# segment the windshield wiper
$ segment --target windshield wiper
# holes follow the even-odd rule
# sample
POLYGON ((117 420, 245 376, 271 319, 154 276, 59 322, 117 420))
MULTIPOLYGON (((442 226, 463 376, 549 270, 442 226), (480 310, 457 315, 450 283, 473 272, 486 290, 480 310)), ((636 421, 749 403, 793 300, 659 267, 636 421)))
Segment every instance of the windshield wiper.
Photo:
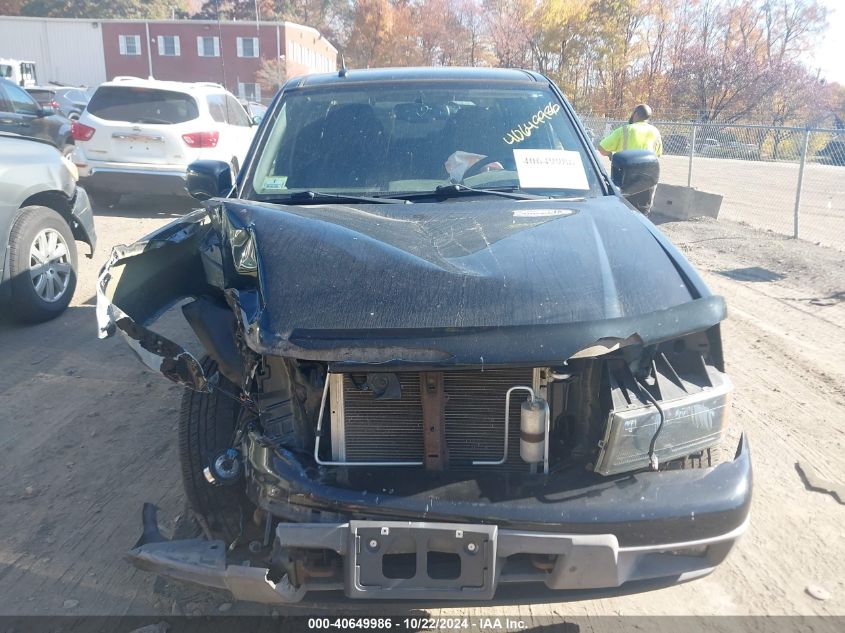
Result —
POLYGON ((391 198, 360 196, 337 193, 329 193, 307 190, 309 191, 300 191, 291 193, 284 197, 274 198, 268 202, 287 204, 287 203, 300 204, 317 204, 329 202, 350 202, 380 204, 405 204, 411 202, 406 200, 391 198))
POLYGON ((403 194, 399 194, 395 197, 400 197, 409 200, 419 198, 434 197, 443 199, 458 196, 467 193, 493 195, 511 199, 524 200, 549 199, 549 196, 540 195, 516 192, 514 186, 491 188, 476 188, 458 183, 437 186, 433 191, 414 192, 403 194))

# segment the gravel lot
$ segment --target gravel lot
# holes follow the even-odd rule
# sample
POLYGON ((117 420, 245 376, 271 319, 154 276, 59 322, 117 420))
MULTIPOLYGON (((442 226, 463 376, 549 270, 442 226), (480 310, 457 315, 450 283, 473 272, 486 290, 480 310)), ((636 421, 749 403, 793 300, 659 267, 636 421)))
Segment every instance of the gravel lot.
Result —
MULTIPOLYGON (((97 341, 94 311, 94 277, 113 244, 130 242, 189 208, 184 202, 136 199, 117 209, 100 210, 96 217, 100 245, 93 261, 81 257, 80 281, 73 304, 64 316, 47 324, 25 327, 0 320, 0 501, 5 502, 0 522, 0 615, 53 614, 126 614, 217 613, 226 596, 171 586, 131 567, 120 558, 139 536, 141 502, 158 503, 165 526, 173 524, 183 507, 175 442, 180 390, 156 374, 145 371, 120 339, 97 341)), ((737 388, 733 411, 748 432, 755 468, 755 493, 750 531, 722 567, 706 579, 660 591, 618 598, 536 606, 447 609, 440 613, 590 616, 630 614, 845 614, 845 542, 842 536, 845 508, 828 495, 807 490, 795 468, 796 461, 812 465, 822 477, 843 483, 842 455, 845 448, 845 273, 842 252, 723 221, 669 222, 660 226, 700 269, 713 290, 726 296, 731 316, 723 327, 728 370, 737 388), (818 587, 828 594, 826 601, 809 596, 808 587, 818 587)), ((270 613, 265 606, 235 604, 228 613, 270 613)), ((342 611, 373 612, 357 604, 342 611)))

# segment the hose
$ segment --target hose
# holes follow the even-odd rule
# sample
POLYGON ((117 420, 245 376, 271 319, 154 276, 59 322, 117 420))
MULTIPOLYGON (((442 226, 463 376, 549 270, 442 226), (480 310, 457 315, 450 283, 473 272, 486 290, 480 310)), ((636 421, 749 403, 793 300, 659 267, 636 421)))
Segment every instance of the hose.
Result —
POLYGON ((665 415, 663 410, 659 403, 638 378, 635 378, 636 381, 646 399, 654 405, 658 412, 660 417, 660 421, 658 427, 652 437, 650 442, 648 454, 650 466, 652 471, 657 471, 659 467, 659 461, 655 453, 656 442, 663 428, 665 420, 665 415))

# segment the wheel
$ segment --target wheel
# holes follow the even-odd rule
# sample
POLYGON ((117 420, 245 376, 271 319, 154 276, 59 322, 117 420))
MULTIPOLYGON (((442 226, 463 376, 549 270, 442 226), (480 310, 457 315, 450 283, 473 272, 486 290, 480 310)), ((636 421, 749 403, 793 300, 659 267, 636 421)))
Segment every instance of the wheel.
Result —
POLYGON ((28 322, 42 322, 56 317, 66 309, 73 295, 77 280, 77 252, 73 236, 67 223, 58 213, 46 207, 32 206, 24 208, 11 230, 9 244, 11 283, 13 300, 11 309, 18 319, 28 322))
MULTIPOLYGON (((203 472, 205 467, 210 465, 220 453, 231 446, 236 429, 240 408, 239 403, 217 390, 207 393, 200 393, 186 388, 182 398, 179 425, 179 454, 184 488, 189 506, 216 538, 221 538, 227 543, 234 541, 248 525, 254 509, 245 494, 242 473, 234 483, 227 485, 215 485, 208 482, 203 472)), ((238 393, 238 388, 228 380, 220 376, 220 387, 232 395, 238 393)), ((202 364, 207 376, 216 373, 216 363, 205 357, 202 364)))
POLYGON ((116 192, 106 191, 101 191, 96 189, 94 190, 89 190, 88 192, 92 199, 96 207, 112 207, 118 205, 121 199, 121 194, 116 192))

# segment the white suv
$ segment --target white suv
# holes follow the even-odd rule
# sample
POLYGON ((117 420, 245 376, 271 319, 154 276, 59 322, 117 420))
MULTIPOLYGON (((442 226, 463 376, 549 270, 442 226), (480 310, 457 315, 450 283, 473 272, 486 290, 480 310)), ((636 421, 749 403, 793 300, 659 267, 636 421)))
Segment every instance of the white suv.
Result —
POLYGON ((125 77, 100 85, 71 131, 76 144, 74 160, 79 170, 81 181, 99 204, 116 204, 123 193, 185 193, 186 168, 191 162, 201 159, 221 160, 230 164, 234 175, 244 159, 255 131, 252 121, 236 98, 219 84, 170 82, 125 77))

